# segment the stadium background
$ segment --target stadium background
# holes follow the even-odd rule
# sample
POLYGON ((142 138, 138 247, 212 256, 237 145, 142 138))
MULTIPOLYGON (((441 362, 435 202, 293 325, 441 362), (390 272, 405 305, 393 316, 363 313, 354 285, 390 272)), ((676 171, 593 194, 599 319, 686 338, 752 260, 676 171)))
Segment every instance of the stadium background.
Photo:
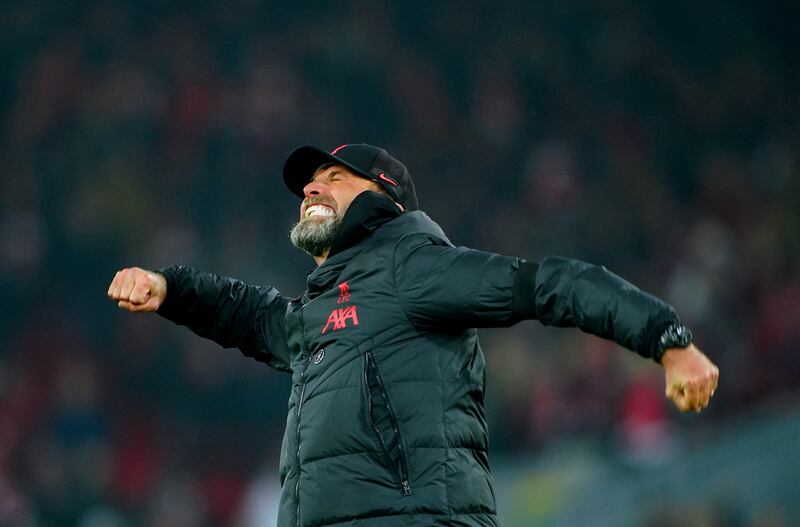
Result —
POLYGON ((499 501, 505 525, 783 526, 800 525, 800 148, 800 66, 795 27, 800 15, 796 2, 577 0, 553 2, 275 2, 45 1, 7 0, 0 4, 0 282, 0 525, 104 527, 270 526, 278 491, 276 471, 289 379, 152 316, 123 315, 104 296, 117 268, 183 263, 298 293, 312 261, 290 247, 286 236, 299 206, 278 177, 284 156, 298 144, 336 145, 364 141, 384 146, 408 164, 424 209, 460 244, 526 257, 560 254, 603 264, 676 305, 700 344, 722 369, 721 384, 711 407, 700 416, 679 414, 665 403, 660 368, 596 338, 524 323, 511 330, 481 332, 489 365, 487 401, 499 501))

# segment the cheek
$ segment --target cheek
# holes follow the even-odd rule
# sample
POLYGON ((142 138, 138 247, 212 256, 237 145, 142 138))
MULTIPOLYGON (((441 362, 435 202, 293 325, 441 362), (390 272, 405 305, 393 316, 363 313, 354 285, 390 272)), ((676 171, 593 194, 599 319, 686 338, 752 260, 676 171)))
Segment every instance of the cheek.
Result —
MULTIPOLYGON (((363 192, 371 189, 361 181, 354 182, 356 183, 349 182, 349 185, 344 185, 336 189, 331 189, 330 195, 336 201, 336 209, 340 216, 344 214, 354 199, 363 192)), ((368 180, 362 180, 365 182, 368 180)))
POLYGON ((352 201, 353 197, 348 195, 347 193, 342 192, 340 193, 332 193, 332 197, 334 201, 334 205, 337 211, 340 216, 344 215, 344 214, 352 201))

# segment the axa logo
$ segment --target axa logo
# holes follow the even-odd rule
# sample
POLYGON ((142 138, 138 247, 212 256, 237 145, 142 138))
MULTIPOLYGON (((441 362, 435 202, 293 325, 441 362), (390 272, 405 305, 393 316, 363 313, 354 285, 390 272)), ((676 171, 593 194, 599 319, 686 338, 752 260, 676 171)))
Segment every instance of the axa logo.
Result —
POLYGON ((337 303, 339 304, 349 302, 351 297, 350 292, 349 284, 345 281, 338 285, 339 291, 339 295, 337 303))
POLYGON ((328 318, 325 326, 322 331, 323 335, 332 326, 333 331, 335 331, 347 327, 347 321, 350 320, 353 326, 357 326, 359 323, 356 310, 357 306, 353 305, 345 308, 334 308, 331 312, 328 318))

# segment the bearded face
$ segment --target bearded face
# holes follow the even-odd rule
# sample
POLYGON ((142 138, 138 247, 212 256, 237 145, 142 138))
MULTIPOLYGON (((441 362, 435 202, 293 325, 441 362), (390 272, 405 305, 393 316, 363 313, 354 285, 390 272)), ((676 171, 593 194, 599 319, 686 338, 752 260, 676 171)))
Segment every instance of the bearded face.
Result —
POLYGON ((318 265, 326 258, 329 250, 341 227, 341 222, 350 204, 358 195, 367 190, 383 192, 381 187, 369 179, 356 175, 342 165, 328 164, 320 167, 303 190, 305 198, 300 205, 300 221, 291 229, 290 238, 293 245, 314 257, 318 265))
POLYGON ((323 196, 317 196, 305 200, 303 217, 292 228, 289 236, 292 244, 299 249, 314 257, 323 256, 330 248, 340 228, 341 220, 336 201, 329 197, 323 196))

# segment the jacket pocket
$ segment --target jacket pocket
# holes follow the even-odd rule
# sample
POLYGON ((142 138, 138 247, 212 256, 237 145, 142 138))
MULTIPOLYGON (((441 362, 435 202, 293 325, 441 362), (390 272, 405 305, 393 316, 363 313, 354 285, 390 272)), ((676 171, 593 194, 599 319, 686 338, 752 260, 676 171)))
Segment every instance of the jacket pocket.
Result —
POLYGON ((367 418, 378 446, 382 462, 395 478, 403 494, 407 496, 412 494, 409 478, 408 458, 405 445, 400 427, 374 357, 371 351, 366 351, 364 355, 364 377, 363 382, 366 401, 367 418))

